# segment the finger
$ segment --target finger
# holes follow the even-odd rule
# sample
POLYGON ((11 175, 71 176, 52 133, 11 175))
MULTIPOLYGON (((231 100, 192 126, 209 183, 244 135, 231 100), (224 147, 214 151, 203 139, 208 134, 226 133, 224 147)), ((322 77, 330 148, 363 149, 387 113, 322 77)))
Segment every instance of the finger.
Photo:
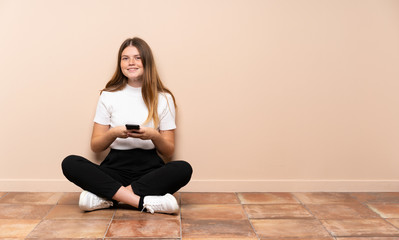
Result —
POLYGON ((135 133, 131 132, 133 133, 128 133, 128 135, 129 137, 140 138, 140 134, 135 133))

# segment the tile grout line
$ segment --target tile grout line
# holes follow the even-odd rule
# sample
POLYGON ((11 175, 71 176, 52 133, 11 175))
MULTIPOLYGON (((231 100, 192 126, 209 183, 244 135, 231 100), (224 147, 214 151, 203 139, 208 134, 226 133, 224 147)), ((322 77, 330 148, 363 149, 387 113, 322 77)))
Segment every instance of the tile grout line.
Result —
MULTIPOLYGON (((28 238, 31 233, 34 232, 35 229, 44 221, 45 221, 45 219, 53 209, 57 206, 59 201, 62 198, 60 197, 50 210, 46 213, 47 214, 43 216, 42 219, 40 219, 39 223, 27 234, 25 238, 28 238)), ((23 206, 25 204, 24 202, 23 206)))
POLYGON ((1 198, 0 196, 0 200, 9 194, 9 192, 6 192, 1 198))
MULTIPOLYGON (((373 204, 373 202, 364 201, 366 202, 362 202, 360 203, 366 206, 364 207, 366 207, 378 215, 380 218, 381 219, 388 224, 399 231, 399 227, 396 226, 387 220, 388 219, 390 218, 385 218, 379 214, 379 213, 375 211, 371 208, 369 207, 368 203, 373 204)), ((377 201, 376 203, 378 204, 377 201)))
MULTIPOLYGON (((353 195, 355 193, 350 193, 350 196, 357 200, 359 203, 376 214, 378 217, 379 215, 379 219, 381 219, 386 223, 399 231, 399 227, 397 227, 393 224, 388 221, 387 219, 382 216, 377 212, 372 209, 368 204, 373 204, 372 200, 371 202, 367 201, 369 200, 361 201, 357 196, 353 195)), ((377 202, 373 202, 378 204, 378 200, 377 202)), ((385 200, 384 203, 385 205, 385 200)))
POLYGON ((106 236, 113 221, 116 214, 117 209, 115 209, 113 214, 110 220, 110 222, 109 222, 105 232, 104 235, 103 239, 106 239, 106 236))
POLYGON ((180 224, 180 238, 178 239, 182 240, 183 239, 182 236, 183 231, 182 222, 182 195, 179 191, 179 208, 180 218, 179 216, 180 224))
MULTIPOLYGON (((361 205, 365 207, 373 212, 377 214, 378 218, 372 218, 375 219, 381 219, 390 225, 399 230, 399 228, 395 226, 389 222, 379 214, 371 209, 371 208, 366 204, 371 202, 366 201, 362 202, 355 196, 354 196, 350 193, 349 192, 349 196, 355 200, 361 205)), ((322 223, 321 224, 326 231, 336 240, 339 238, 357 238, 357 236, 347 235, 349 236, 335 236, 326 229, 322 223)), ((357 220, 360 218, 356 218, 336 219, 318 219, 315 215, 315 220, 316 218, 319 222, 322 220, 357 220)), ((348 204, 345 202, 341 202, 343 203, 325 203, 328 204, 333 204, 331 205, 340 204, 348 204)), ((303 204, 306 209, 313 215, 313 213, 308 209, 306 204, 303 204)), ((360 236, 363 237, 377 237, 375 236, 360 236)), ((365 218, 361 217, 360 219, 366 220, 369 218, 365 218)), ((399 235, 398 236, 394 235, 396 236, 385 236, 388 237, 398 237, 399 235)), ((323 205, 325 204, 321 204, 319 205, 323 205)), ((308 204, 311 205, 313 204, 308 204)))
MULTIPOLYGON (((392 226, 396 229, 399 230, 399 227, 396 226, 387 220, 387 218, 382 217, 380 214, 371 209, 368 205, 368 203, 373 204, 372 200, 371 202, 367 201, 362 202, 359 200, 357 200, 363 204, 365 204, 370 210, 374 212, 378 215, 387 223, 392 226)), ((398 201, 391 201, 387 203, 397 204, 399 203, 398 201)), ((374 202, 374 203, 378 204, 379 202, 378 201, 374 202)), ((357 199, 358 199, 355 195, 354 197, 357 199)), ((386 203, 384 200, 384 204, 386 203)))
POLYGON ((296 193, 291 193, 292 196, 313 216, 315 220, 317 220, 322 227, 333 239, 337 239, 322 223, 320 219, 319 219, 314 215, 310 209, 308 209, 307 205, 300 200, 295 194, 296 193))
POLYGON ((235 192, 235 195, 238 200, 240 204, 242 209, 244 212, 251 227, 256 236, 257 239, 259 240, 260 238, 253 225, 249 217, 247 212, 245 210, 243 203, 242 204, 240 197, 239 199, 238 194, 239 193, 235 192))

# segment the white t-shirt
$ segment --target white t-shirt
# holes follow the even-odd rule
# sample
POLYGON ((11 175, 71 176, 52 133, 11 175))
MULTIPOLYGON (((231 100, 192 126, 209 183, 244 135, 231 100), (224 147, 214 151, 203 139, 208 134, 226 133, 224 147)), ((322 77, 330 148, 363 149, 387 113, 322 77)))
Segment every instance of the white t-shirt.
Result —
MULTIPOLYGON (((134 88, 127 84, 124 89, 114 92, 109 92, 103 91, 99 99, 95 116, 94 121, 95 122, 102 125, 110 125, 111 128, 119 126, 125 126, 125 124, 137 124, 146 127, 154 127, 153 121, 151 121, 145 125, 143 125, 148 116, 148 110, 144 102, 141 91, 141 88, 134 88)), ((158 100, 158 114, 160 121, 158 129, 161 130, 171 130, 176 128, 175 121, 175 109, 173 99, 169 93, 159 93, 158 100)), ((118 138, 109 146, 114 149, 125 150, 137 148, 146 149, 153 149, 155 147, 151 140, 143 140, 136 138, 118 138)))

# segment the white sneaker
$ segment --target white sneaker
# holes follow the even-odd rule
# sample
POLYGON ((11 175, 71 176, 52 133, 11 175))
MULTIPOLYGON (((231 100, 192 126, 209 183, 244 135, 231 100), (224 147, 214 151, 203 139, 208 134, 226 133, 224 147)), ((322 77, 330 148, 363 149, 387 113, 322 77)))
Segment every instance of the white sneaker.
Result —
POLYGON ((174 196, 170 194, 167 194, 163 196, 148 196, 144 197, 143 203, 143 207, 146 208, 147 212, 152 212, 150 213, 154 214, 154 212, 171 214, 176 213, 179 211, 179 207, 177 202, 174 196))
POLYGON ((109 207, 113 206, 113 202, 100 197, 92 193, 87 191, 83 191, 80 195, 79 204, 80 209, 86 211, 91 211, 99 209, 109 208, 109 207))

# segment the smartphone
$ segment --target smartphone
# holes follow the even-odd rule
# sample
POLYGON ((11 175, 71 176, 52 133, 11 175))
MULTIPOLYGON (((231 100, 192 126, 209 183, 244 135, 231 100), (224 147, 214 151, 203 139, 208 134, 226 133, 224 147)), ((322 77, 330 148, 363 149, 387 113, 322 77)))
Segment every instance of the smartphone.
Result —
POLYGON ((127 124, 125 125, 128 130, 139 130, 140 129, 140 125, 132 124, 127 124))

